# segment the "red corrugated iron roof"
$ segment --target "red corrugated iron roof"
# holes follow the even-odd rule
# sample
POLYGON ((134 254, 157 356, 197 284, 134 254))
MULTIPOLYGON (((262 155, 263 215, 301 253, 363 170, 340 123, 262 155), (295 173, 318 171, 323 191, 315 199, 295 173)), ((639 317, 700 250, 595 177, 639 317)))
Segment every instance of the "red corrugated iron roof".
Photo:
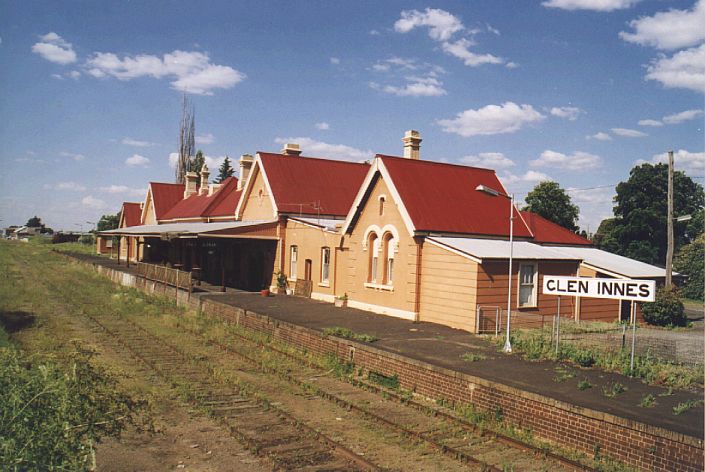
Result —
POLYGON ((223 216, 234 216, 242 191, 237 189, 238 179, 234 177, 229 177, 223 181, 221 187, 213 196, 213 200, 209 205, 205 212, 204 216, 214 217, 223 216))
POLYGON ((575 245, 590 246, 593 244, 588 239, 584 238, 561 226, 548 220, 537 214, 527 211, 521 211, 522 215, 534 234, 534 242, 539 243, 575 245))
POLYGON ((167 212, 159 220, 170 220, 188 218, 199 218, 211 202, 212 198, 207 195, 194 194, 185 199, 183 199, 177 203, 167 212))
POLYGON ((346 216, 369 169, 369 164, 270 153, 258 152, 262 163, 279 212, 297 214, 346 216))
POLYGON ((175 205, 183 199, 184 189, 184 184, 161 183, 157 182, 150 182, 150 186, 152 191, 152 198, 154 206, 156 220, 160 220, 163 219, 165 214, 175 205))
POLYGON ((123 226, 126 227, 137 226, 141 224, 141 204, 132 202, 124 202, 122 206, 122 214, 125 225, 123 226))
MULTIPOLYGON (((480 191, 475 190, 478 185, 484 185, 501 192, 506 193, 493 170, 450 164, 416 160, 392 156, 378 155, 384 166, 388 170, 394 186, 399 194, 416 230, 420 231, 497 236, 509 236, 509 199, 501 196, 492 196, 480 191)), ((531 238, 532 234, 515 209, 514 237, 531 238)))

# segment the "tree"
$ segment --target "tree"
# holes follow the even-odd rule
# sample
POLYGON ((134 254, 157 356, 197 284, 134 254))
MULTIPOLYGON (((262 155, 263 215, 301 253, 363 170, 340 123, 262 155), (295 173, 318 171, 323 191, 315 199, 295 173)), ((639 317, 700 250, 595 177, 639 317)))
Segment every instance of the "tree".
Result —
POLYGON ((25 226, 29 227, 30 228, 41 228, 45 226, 41 223, 41 218, 40 218, 35 215, 34 217, 30 218, 27 222, 25 226))
POLYGON ((118 214, 112 215, 102 215, 96 226, 97 231, 105 231, 118 228, 119 223, 120 219, 120 212, 116 213, 118 214))
POLYGON ((701 234, 694 241, 681 247, 674 259, 674 269, 678 272, 688 276, 681 288, 681 294, 687 298, 703 300, 705 277, 704 271, 705 255, 705 235, 701 234))
POLYGON ((195 145, 195 113, 193 105, 184 93, 182 104, 182 113, 179 134, 179 147, 178 158, 176 168, 176 183, 185 183, 185 175, 189 168, 190 161, 194 155, 195 145))
POLYGON ((647 323, 660 326, 686 326, 688 321, 684 311, 684 306, 680 299, 677 291, 671 287, 662 287, 657 290, 656 295, 655 302, 651 303, 645 303, 641 305, 644 318, 647 323))
MULTIPOLYGON (((614 223, 608 234, 604 234, 603 239, 614 246, 609 248, 603 242, 597 246, 647 263, 664 265, 667 246, 667 186, 668 166, 664 164, 646 164, 632 168, 628 181, 617 184, 614 211, 614 223)), ((674 216, 697 214, 703 204, 703 188, 679 170, 674 175, 674 216)), ((691 241, 693 236, 686 233, 687 223, 675 223, 674 228, 675 244, 676 248, 691 241)))
POLYGON ((578 231, 577 223, 579 212, 579 208, 571 202, 570 198, 565 191, 560 187, 558 183, 551 181, 544 181, 535 186, 533 190, 528 194, 525 200, 527 205, 522 209, 525 211, 530 211, 539 215, 555 223, 572 231, 578 231))
POLYGON ((205 157, 202 151, 198 150, 194 157, 189 161, 189 172, 195 172, 198 176, 200 180, 200 173, 202 168, 205 163, 205 157))
POLYGON ((219 168, 219 173, 214 183, 222 183, 226 179, 234 175, 234 169, 231 165, 231 161, 227 155, 219 168))

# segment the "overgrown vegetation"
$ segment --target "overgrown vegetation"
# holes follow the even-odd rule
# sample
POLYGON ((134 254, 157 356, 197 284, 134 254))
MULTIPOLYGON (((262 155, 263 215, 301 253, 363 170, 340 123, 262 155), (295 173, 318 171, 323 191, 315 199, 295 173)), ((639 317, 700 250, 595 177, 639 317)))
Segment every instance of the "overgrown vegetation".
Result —
POLYGON ((465 353, 461 356, 461 360, 468 362, 475 362, 486 359, 485 355, 469 352, 465 353))
POLYGON ((673 407, 673 411, 674 415, 679 415, 691 409, 703 404, 703 400, 687 400, 689 401, 682 402, 677 405, 673 407))
POLYGON ((378 338, 374 336, 368 334, 362 333, 357 333, 348 328, 340 327, 331 327, 322 329, 325 335, 330 335, 348 339, 362 342, 366 342, 371 343, 378 340, 378 338))
POLYGON ((684 306, 676 290, 672 288, 660 287, 656 293, 656 298, 654 303, 645 303, 641 305, 644 318, 647 323, 659 326, 686 326, 688 321, 684 311, 684 306))
POLYGON ((8 470, 19 471, 72 470, 85 470, 93 467, 93 444, 107 436, 117 436, 128 424, 137 425, 137 415, 145 404, 124 394, 117 388, 115 379, 91 361, 93 353, 77 346, 75 350, 68 359, 53 359, 27 355, 11 347, 0 348, 0 461, 8 470))
POLYGON ((609 384, 604 386, 602 390, 604 395, 611 398, 618 396, 626 391, 626 387, 618 382, 610 382, 609 384))
POLYGON ((371 370, 368 374, 368 379, 372 382, 392 390, 398 390, 400 385, 399 380, 397 374, 390 376, 385 375, 371 370))

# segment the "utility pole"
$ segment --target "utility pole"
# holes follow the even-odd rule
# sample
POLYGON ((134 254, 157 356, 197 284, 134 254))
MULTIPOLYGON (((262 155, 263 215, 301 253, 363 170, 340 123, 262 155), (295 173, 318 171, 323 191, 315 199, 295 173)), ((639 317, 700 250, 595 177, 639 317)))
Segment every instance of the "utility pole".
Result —
POLYGON ((673 168, 674 164, 673 151, 668 151, 668 170, 667 219, 667 243, 666 266, 665 287, 670 288, 672 284, 672 269, 674 246, 673 219, 673 176, 674 172, 673 168))

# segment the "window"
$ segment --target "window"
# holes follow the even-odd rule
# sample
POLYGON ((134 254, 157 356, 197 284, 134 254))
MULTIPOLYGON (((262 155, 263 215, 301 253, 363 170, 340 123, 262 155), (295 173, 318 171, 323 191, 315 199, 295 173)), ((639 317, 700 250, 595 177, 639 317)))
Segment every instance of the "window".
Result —
POLYGON ((383 216, 384 214, 384 208, 386 199, 384 196, 380 196, 379 199, 379 216, 383 216))
POLYGON ((518 303, 520 307, 529 306, 536 306, 536 282, 537 276, 535 264, 520 264, 519 269, 519 294, 518 303))
POLYGON ((385 264, 384 271, 383 283, 386 285, 391 285, 393 281, 394 255, 394 241, 392 233, 388 232, 383 235, 383 252, 385 264))
POLYGON ((376 233, 371 232, 369 236, 368 243, 369 257, 368 278, 368 282, 376 284, 377 280, 378 255, 379 251, 380 241, 376 233))
POLYGON ((290 278, 295 280, 297 277, 297 273, 298 251, 298 246, 290 246, 290 278))
POLYGON ((330 263, 330 247, 323 247, 321 257, 321 283, 329 283, 330 263))

